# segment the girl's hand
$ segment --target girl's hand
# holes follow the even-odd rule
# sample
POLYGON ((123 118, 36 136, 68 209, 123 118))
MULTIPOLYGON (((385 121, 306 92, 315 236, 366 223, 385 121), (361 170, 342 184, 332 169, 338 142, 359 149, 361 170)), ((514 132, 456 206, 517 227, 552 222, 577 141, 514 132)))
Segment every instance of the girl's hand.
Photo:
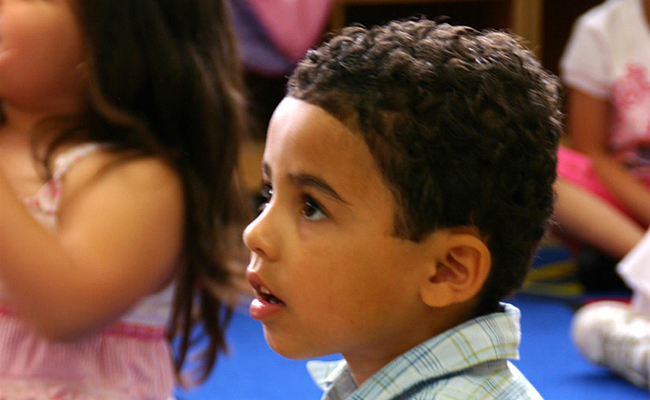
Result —
POLYGON ((650 225, 650 191, 623 166, 618 163, 611 155, 608 148, 608 139, 611 122, 611 105, 607 100, 594 97, 575 89, 570 89, 568 94, 567 125, 572 147, 590 157, 596 172, 602 181, 636 219, 642 222, 646 228, 650 225))

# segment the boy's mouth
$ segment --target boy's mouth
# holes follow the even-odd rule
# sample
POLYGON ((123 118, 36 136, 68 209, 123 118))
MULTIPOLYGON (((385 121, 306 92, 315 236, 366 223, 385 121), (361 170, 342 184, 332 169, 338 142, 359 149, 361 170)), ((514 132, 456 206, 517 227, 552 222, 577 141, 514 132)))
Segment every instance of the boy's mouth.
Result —
POLYGON ((247 272, 247 278, 251 286, 254 291, 257 298, 262 301, 270 304, 279 305, 284 305, 284 302, 274 295, 273 295, 269 289, 262 284, 260 280, 256 273, 251 272, 247 272))
POLYGON ((266 287, 260 285, 256 288, 254 285, 253 287, 257 296, 264 301, 273 304, 280 305, 284 305, 284 303, 278 298, 271 293, 266 287))

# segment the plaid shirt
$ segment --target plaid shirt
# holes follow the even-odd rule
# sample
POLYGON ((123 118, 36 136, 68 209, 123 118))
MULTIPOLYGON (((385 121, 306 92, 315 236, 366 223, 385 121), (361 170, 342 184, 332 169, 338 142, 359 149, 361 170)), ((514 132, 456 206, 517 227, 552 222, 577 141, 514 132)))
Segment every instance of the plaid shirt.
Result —
POLYGON ((504 311, 476 318, 432 338, 408 351, 392 361, 359 387, 355 383, 345 361, 328 362, 320 361, 309 361, 307 367, 314 380, 325 392, 321 400, 369 400, 410 399, 414 400, 443 399, 453 400, 484 399, 514 400, 541 399, 540 395, 521 373, 506 359, 519 359, 518 347, 520 340, 520 312, 516 307, 503 303, 504 311))

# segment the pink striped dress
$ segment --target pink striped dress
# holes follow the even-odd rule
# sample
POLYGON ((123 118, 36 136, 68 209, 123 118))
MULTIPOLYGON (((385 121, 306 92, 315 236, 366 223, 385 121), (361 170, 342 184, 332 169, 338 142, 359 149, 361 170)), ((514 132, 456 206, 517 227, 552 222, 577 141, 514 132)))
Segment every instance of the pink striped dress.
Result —
MULTIPOLYGON (((166 324, 169 318, 174 285, 144 299, 118 321, 97 334, 75 342, 55 343, 44 338, 28 326, 12 308, 5 295, 0 280, 0 400, 83 399, 104 400, 169 399, 172 394, 174 379, 170 348, 165 339, 166 324)), ((23 199, 33 216, 48 229, 56 231, 56 218, 62 180, 67 170, 80 158, 101 148, 95 144, 86 144, 72 149, 56 158, 53 178, 38 193, 35 197, 23 199)))

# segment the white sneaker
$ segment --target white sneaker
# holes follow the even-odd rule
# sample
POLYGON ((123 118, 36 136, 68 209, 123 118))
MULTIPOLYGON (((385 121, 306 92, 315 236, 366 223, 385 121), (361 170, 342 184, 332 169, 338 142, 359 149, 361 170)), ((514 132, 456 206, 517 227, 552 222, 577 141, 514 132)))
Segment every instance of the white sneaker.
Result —
POLYGON ((572 337, 578 348, 585 357, 592 362, 609 368, 637 386, 649 389, 650 373, 650 316, 638 313, 632 310, 626 304, 612 301, 599 301, 583 307, 575 314, 572 323, 572 337))

